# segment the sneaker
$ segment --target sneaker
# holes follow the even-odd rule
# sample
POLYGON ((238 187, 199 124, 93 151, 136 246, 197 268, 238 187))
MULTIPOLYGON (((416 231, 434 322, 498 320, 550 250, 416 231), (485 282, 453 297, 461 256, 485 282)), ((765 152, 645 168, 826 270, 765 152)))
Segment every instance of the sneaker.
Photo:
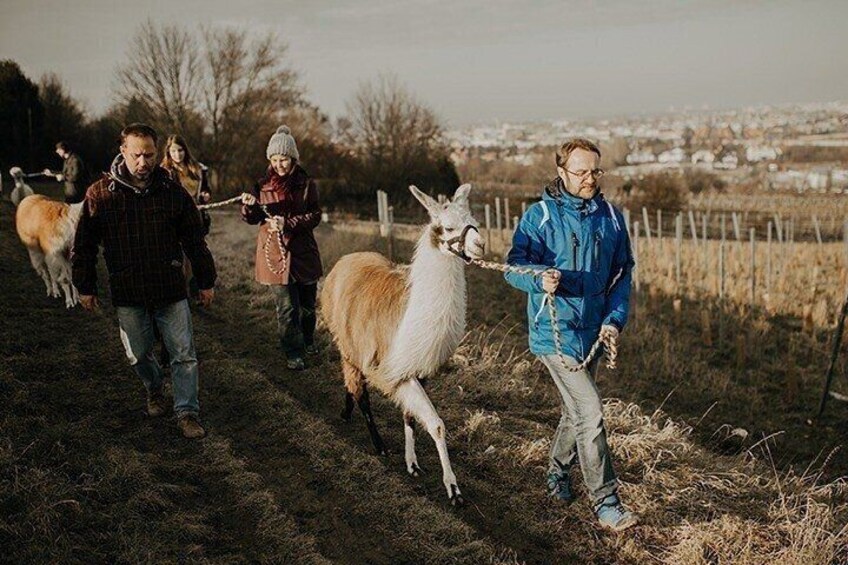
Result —
POLYGON ((616 493, 608 496, 595 506, 595 512, 602 526, 615 531, 622 531, 638 523, 638 516, 623 507, 616 493))
POLYGON ((164 415, 167 411, 167 402, 161 389, 159 391, 148 393, 147 400, 147 414, 151 417, 158 417, 164 415))
POLYGON ((547 476, 547 484, 548 494, 553 497, 570 504, 577 498, 572 488, 570 473, 567 470, 562 472, 550 472, 547 476))
POLYGON ((190 439, 195 439, 204 437, 206 433, 205 429, 201 426, 197 417, 193 415, 186 415, 178 418, 178 426, 185 438, 190 439))
POLYGON ((310 344, 305 346, 305 351, 306 355, 310 356, 314 356, 318 355, 319 351, 317 346, 313 344, 310 344))
POLYGON ((286 360, 286 367, 291 370, 296 370, 298 371, 306 369, 305 363, 303 359, 298 357, 297 357, 286 360))

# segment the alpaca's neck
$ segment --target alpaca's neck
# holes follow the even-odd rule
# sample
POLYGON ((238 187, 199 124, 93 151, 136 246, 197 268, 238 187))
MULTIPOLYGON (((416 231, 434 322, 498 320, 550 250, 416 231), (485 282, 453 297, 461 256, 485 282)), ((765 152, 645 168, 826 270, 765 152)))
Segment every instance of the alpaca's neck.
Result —
POLYGON ((431 232, 428 225, 418 242, 410 273, 407 305, 389 354, 389 370, 397 376, 401 373, 408 375, 413 373, 417 376, 431 374, 450 356, 458 345, 465 331, 466 289, 463 263, 456 257, 446 255, 433 246, 431 232))

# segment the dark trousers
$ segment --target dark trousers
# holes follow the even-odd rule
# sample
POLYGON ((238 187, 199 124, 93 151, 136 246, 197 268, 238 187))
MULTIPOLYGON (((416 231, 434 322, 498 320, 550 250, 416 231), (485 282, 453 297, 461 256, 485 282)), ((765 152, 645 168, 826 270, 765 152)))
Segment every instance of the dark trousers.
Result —
POLYGON ((294 282, 284 285, 274 286, 275 304, 280 342, 283 350, 288 358, 302 358, 305 353, 305 347, 313 345, 316 322, 316 309, 317 287, 316 283, 307 284, 294 282))

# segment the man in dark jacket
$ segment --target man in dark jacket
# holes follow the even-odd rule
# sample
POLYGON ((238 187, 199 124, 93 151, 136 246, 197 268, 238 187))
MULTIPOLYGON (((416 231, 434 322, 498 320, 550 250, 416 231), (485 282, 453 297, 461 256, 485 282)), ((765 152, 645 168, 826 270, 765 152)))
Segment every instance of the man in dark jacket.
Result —
POLYGON ((93 311, 98 307, 96 265, 99 246, 102 246, 110 283, 112 302, 117 311, 121 339, 131 364, 146 387, 148 415, 159 416, 166 412, 162 370, 153 354, 154 334, 152 324, 156 324, 170 354, 175 411, 182 434, 190 439, 206 435, 199 421, 198 384, 198 367, 182 263, 184 251, 191 263, 198 283, 201 304, 208 307, 213 301, 216 276, 214 261, 204 239, 202 220, 194 201, 157 163, 155 130, 144 124, 133 124, 122 130, 120 155, 115 158, 109 173, 89 187, 76 233, 72 255, 73 282, 80 294, 80 302, 86 310, 93 311))
MULTIPOLYGON (((89 180, 89 176, 84 163, 80 157, 72 151, 69 145, 65 141, 61 141, 56 144, 56 152, 63 160, 63 168, 62 173, 54 175, 58 182, 64 182, 65 202, 69 204, 80 203, 85 197, 85 188, 88 184, 89 180)), ((46 169, 44 173, 50 173, 46 169)))

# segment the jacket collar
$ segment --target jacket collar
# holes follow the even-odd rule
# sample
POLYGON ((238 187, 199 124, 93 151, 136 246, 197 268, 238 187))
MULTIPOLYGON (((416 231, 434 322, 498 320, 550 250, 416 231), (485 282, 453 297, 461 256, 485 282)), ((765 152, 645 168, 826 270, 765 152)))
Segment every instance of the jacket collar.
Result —
POLYGON ((567 192, 561 178, 558 175, 552 182, 545 186, 543 190, 542 199, 553 202, 575 212, 581 212, 587 215, 595 212, 604 201, 603 195, 599 189, 591 199, 586 200, 575 196, 567 192))
POLYGON ((146 194, 157 187, 163 177, 168 178, 168 173, 158 165, 154 167, 146 186, 142 188, 137 187, 128 181, 128 172, 122 155, 120 153, 113 159, 108 176, 111 181, 110 190, 114 190, 117 185, 121 185, 133 191, 133 193, 140 195, 146 194))

